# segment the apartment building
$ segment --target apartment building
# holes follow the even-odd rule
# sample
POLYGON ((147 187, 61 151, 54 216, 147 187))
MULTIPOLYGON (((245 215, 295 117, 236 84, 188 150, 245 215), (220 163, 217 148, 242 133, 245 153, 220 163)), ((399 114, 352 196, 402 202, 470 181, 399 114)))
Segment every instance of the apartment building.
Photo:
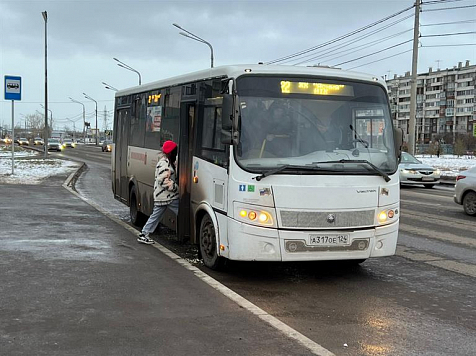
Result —
MULTIPOLYGON (((473 134, 473 125, 476 125, 476 92, 475 88, 476 74, 476 65, 471 65, 467 60, 464 66, 462 62, 450 69, 440 69, 433 71, 431 67, 427 73, 418 74, 417 79, 416 116, 416 143, 428 143, 438 137, 453 137, 457 134, 473 134)), ((387 81, 392 112, 395 126, 402 128, 407 135, 410 115, 411 76, 409 71, 403 76, 395 75, 393 79, 387 81)))

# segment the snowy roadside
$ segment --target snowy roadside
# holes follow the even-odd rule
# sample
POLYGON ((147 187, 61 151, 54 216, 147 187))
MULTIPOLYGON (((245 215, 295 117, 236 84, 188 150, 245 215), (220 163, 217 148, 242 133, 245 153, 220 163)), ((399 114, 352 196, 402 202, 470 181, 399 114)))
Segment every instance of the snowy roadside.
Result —
POLYGON ((15 160, 14 175, 11 174, 12 161, 11 160, 11 152, 0 149, 0 184, 39 184, 45 179, 52 176, 71 173, 80 166, 80 163, 51 158, 45 159, 40 157, 38 153, 25 150, 19 150, 15 152, 15 160))
POLYGON ((416 158, 424 163, 436 168, 440 169, 442 177, 455 177, 462 171, 464 171, 476 166, 476 158, 473 156, 462 156, 460 157, 452 155, 440 155, 440 157, 425 155, 416 155, 416 158))

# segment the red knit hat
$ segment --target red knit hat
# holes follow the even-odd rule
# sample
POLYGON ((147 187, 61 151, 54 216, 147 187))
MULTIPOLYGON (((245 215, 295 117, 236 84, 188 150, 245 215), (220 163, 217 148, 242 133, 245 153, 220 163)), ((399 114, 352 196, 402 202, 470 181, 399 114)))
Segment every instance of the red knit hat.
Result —
POLYGON ((166 141, 165 141, 163 145, 162 150, 164 154, 168 154, 174 150, 177 146, 178 145, 174 142, 170 140, 166 141))

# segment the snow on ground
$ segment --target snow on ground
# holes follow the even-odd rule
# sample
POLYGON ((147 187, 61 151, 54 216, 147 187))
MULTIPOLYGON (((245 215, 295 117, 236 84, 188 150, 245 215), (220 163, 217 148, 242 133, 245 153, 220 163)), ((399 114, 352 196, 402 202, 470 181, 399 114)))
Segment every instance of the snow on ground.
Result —
MULTIPOLYGON (((29 150, 24 149, 20 147, 15 147, 15 158, 20 157, 29 157, 34 156, 38 153, 37 152, 29 150)), ((0 149, 0 159, 5 158, 11 158, 12 153, 11 150, 11 146, 1 146, 0 149)))
POLYGON ((476 166, 476 158, 473 156, 462 156, 460 157, 452 155, 440 155, 439 159, 436 155, 432 155, 434 156, 426 155, 416 155, 415 157, 423 163, 439 169, 442 171, 442 176, 455 177, 462 171, 469 169, 476 166))
POLYGON ((11 159, 6 159, 0 156, 0 184, 4 183, 15 184, 40 184, 42 180, 55 175, 71 173, 74 169, 79 167, 79 163, 57 159, 45 159, 41 158, 23 159, 15 160, 14 175, 11 175, 11 159))

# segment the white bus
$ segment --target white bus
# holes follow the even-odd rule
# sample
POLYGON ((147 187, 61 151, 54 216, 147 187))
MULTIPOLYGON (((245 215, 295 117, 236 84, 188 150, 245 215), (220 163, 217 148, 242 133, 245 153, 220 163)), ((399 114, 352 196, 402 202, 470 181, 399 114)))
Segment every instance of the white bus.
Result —
POLYGON ((113 191, 116 198, 129 206, 132 223, 139 224, 152 212, 154 171, 163 141, 171 139, 179 144, 178 165, 180 203, 178 219, 171 213, 165 215, 164 223, 177 231, 178 239, 197 243, 205 265, 211 268, 218 268, 224 259, 262 261, 347 260, 361 262, 368 258, 393 255, 396 249, 399 221, 399 177, 397 169, 402 145, 402 132, 393 128, 384 80, 368 75, 327 68, 286 66, 237 65, 218 67, 119 91, 115 99, 114 144, 112 163, 113 191))

